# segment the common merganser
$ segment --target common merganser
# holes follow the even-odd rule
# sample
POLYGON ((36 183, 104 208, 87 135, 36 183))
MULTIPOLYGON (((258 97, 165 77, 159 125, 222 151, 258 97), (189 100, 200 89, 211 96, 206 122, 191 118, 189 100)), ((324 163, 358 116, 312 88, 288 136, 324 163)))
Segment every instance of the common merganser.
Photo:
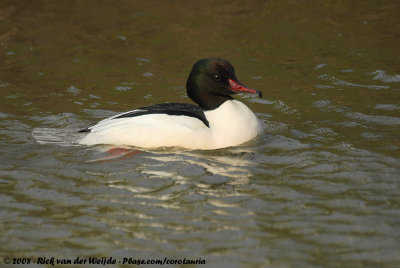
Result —
POLYGON ((103 120, 92 126, 79 131, 87 134, 77 142, 84 145, 106 144, 135 146, 143 148, 180 147, 190 149, 215 149, 239 145, 256 137, 261 128, 260 124, 255 114, 242 102, 233 99, 231 95, 239 93, 248 93, 257 94, 261 99, 262 93, 257 90, 247 88, 237 80, 233 67, 228 61, 218 58, 208 58, 199 60, 195 63, 189 75, 186 86, 187 94, 197 105, 185 103, 167 103, 144 107, 131 111, 119 114, 103 120))

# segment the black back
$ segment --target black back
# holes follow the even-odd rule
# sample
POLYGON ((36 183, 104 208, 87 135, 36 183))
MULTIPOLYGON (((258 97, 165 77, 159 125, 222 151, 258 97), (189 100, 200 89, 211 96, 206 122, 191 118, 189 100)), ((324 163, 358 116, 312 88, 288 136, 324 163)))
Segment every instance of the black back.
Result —
MULTIPOLYGON (((142 107, 138 109, 118 115, 111 119, 111 120, 134 117, 139 116, 151 114, 166 114, 176 116, 187 116, 196 118, 203 122, 209 128, 209 123, 203 111, 199 106, 191 104, 185 103, 162 103, 157 105, 142 107)), ((90 127, 81 130, 78 132, 90 132, 90 127)))
POLYGON ((209 123, 205 116, 204 112, 199 106, 191 104, 185 103, 163 103, 155 105, 143 107, 123 114, 114 118, 115 119, 123 118, 132 117, 150 114, 165 114, 179 116, 187 116, 196 118, 200 120, 209 128, 209 123))

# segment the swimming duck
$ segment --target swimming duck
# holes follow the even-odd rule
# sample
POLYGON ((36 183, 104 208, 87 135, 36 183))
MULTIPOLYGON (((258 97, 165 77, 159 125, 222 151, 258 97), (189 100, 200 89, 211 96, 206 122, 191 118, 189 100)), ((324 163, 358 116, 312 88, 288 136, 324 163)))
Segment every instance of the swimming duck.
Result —
POLYGON ((164 103, 140 108, 113 116, 103 120, 94 125, 79 131, 85 135, 77 142, 84 145, 106 144, 135 146, 143 148, 180 147, 190 149, 216 149, 239 145, 256 137, 260 130, 260 124, 255 114, 244 104, 237 100, 233 99, 232 95, 239 93, 257 94, 261 99, 262 95, 260 91, 245 87, 236 77, 233 66, 227 61, 219 58, 207 58, 199 60, 195 63, 190 73, 186 84, 187 94, 197 105, 185 103, 164 103))

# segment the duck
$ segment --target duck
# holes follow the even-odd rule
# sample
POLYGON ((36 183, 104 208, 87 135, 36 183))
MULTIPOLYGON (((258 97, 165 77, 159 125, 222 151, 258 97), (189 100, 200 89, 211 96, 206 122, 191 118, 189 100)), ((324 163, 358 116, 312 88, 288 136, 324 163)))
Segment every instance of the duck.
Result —
POLYGON ((77 141, 82 145, 97 145, 102 144, 128 146, 151 149, 167 147, 176 147, 194 150, 209 150, 218 149, 240 145, 255 138, 261 132, 261 125, 256 115, 242 102, 235 100, 232 96, 239 93, 253 94, 262 99, 262 92, 245 86, 237 79, 232 65, 226 60, 220 58, 212 57, 198 60, 193 66, 186 83, 187 96, 196 104, 182 103, 164 103, 143 107, 107 118, 91 126, 77 131, 84 136, 77 141))

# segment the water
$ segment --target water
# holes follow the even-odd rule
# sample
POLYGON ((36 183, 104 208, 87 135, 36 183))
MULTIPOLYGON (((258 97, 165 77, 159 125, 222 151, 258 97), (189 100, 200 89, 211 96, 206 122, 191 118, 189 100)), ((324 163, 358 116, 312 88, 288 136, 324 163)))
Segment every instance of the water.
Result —
POLYGON ((90 256, 145 259, 203 259, 209 266, 252 267, 396 267, 400 261, 400 187, 400 73, 399 2, 393 1, 334 2, 272 1, 195 2, 69 1, 33 1, 25 2, 3 1, 0 5, 0 158, 0 263, 4 264, 4 257, 27 257, 86 258, 90 256), (38 144, 31 135, 35 128, 52 128, 67 132, 84 127, 105 117, 137 107, 169 101, 189 102, 184 87, 188 73, 196 59, 216 55, 228 59, 235 67, 238 78, 248 86, 263 91, 264 99, 245 96, 237 96, 255 112, 264 125, 264 133, 257 139, 237 147, 211 151, 194 151, 167 149, 138 153, 133 149, 128 155, 117 157, 107 153, 108 146, 64 146, 57 144, 38 144))

